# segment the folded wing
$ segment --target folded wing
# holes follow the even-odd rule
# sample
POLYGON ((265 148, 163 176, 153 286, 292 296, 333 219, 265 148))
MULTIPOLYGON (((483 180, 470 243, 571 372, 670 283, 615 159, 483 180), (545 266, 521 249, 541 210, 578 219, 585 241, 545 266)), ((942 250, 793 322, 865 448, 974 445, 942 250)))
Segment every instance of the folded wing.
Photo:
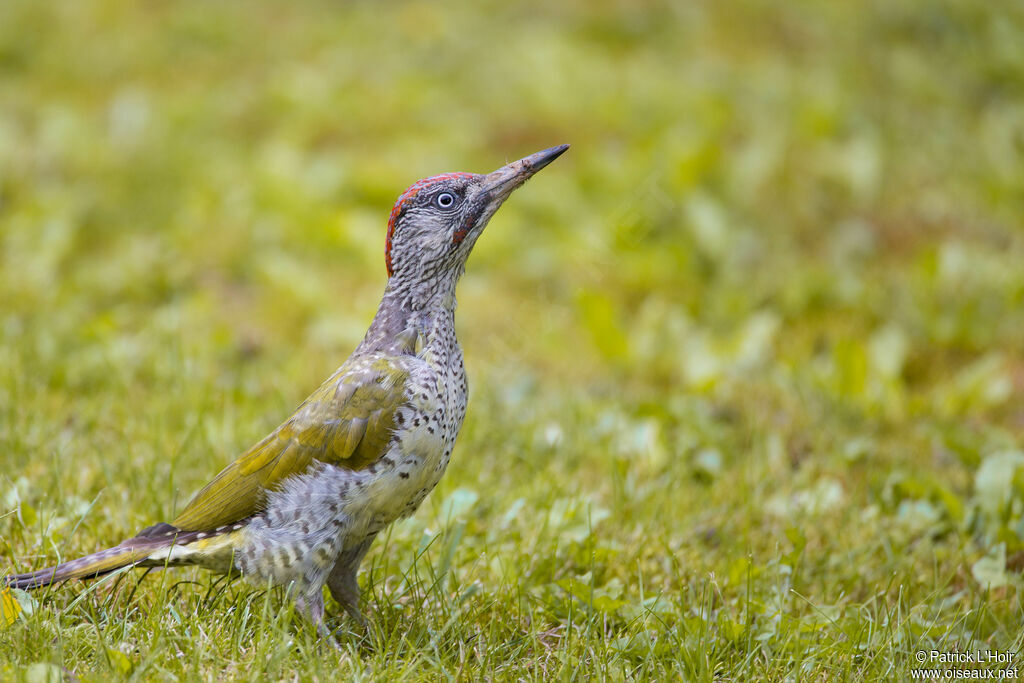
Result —
POLYGON ((374 360, 349 361, 311 395, 288 420, 223 470, 192 499, 172 524, 182 531, 211 530, 240 521, 260 511, 268 494, 289 477, 304 473, 317 463, 326 463, 358 471, 377 461, 386 451, 392 437, 396 413, 404 401, 408 371, 400 366, 396 357, 382 357, 374 360))

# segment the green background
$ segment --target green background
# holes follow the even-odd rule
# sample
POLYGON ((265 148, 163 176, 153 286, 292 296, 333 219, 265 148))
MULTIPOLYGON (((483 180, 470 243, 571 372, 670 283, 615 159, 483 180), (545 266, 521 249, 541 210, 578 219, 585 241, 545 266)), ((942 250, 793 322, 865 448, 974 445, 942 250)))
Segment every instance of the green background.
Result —
POLYGON ((0 631, 0 674, 43 680, 64 670, 86 678, 404 677, 778 679, 905 678, 918 650, 1019 649, 1024 552, 1024 10, 1021 2, 637 2, 3 2, 0 20, 0 571, 23 570, 104 547, 174 512, 218 470, 282 420, 359 342, 384 287, 383 240, 390 204, 411 181, 448 170, 483 172, 542 148, 569 141, 571 150, 512 197, 479 241, 459 290, 458 326, 472 389, 467 421, 446 477, 421 510, 373 548, 362 577, 374 630, 365 637, 338 615, 343 653, 325 652, 280 595, 187 569, 20 596, 26 612, 0 631))

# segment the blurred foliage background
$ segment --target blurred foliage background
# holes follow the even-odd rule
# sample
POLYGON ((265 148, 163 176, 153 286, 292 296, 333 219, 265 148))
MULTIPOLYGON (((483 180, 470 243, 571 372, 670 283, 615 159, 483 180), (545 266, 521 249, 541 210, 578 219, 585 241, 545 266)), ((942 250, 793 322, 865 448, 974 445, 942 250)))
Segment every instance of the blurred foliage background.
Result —
MULTIPOLYGON (((463 534, 451 571, 490 594, 512 584, 542 607, 522 629, 561 631, 574 603, 604 620, 603 651, 620 664, 711 675, 769 661, 810 672, 838 658, 857 671, 879 669, 929 643, 1018 647, 1024 537, 1024 12, 1020 2, 668 2, 159 2, 5 0, 0 6, 0 448, 3 552, 9 567, 95 549, 173 512, 223 464, 278 423, 360 340, 384 286, 383 239, 390 203, 419 177, 452 170, 482 171, 563 141, 574 147, 505 205, 478 245, 460 289, 459 328, 473 391, 467 423, 447 477, 422 513, 396 530, 385 563, 459 509, 463 534), (482 547, 503 559, 490 573, 479 564, 482 547)), ((563 667, 594 666, 589 655, 552 636, 563 667)))

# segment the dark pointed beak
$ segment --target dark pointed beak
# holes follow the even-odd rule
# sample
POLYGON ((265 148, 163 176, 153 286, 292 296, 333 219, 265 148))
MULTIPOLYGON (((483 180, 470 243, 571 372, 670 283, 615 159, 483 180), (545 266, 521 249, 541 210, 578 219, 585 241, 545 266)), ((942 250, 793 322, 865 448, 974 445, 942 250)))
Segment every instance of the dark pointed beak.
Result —
POLYGON ((500 168, 485 176, 484 187, 493 201, 501 202, 536 173, 552 162, 569 148, 569 144, 564 144, 537 152, 500 168))

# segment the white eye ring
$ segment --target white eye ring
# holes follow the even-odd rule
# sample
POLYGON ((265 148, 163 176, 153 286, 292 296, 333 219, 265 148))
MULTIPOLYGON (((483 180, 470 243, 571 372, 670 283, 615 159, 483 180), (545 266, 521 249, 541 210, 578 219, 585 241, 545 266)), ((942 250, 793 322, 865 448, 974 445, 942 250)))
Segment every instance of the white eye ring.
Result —
POLYGON ((455 198, 453 194, 445 192, 438 195, 436 199, 436 204, 441 208, 451 208, 455 202, 455 198))

